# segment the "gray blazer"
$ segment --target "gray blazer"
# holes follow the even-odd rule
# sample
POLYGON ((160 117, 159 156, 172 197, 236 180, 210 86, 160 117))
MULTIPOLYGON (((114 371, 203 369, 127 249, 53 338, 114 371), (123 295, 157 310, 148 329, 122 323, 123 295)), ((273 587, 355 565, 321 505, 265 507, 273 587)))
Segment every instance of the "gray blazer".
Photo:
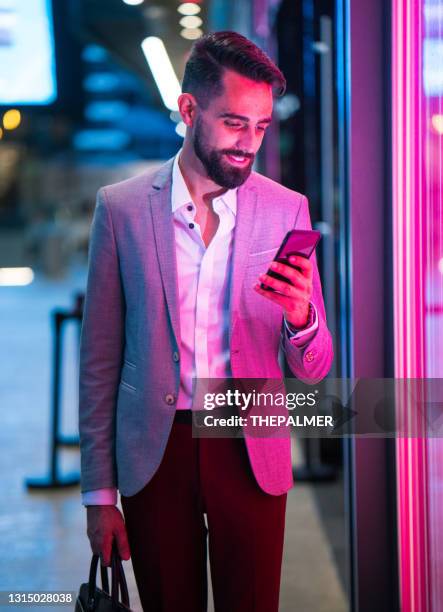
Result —
MULTIPOLYGON (((180 379, 180 329, 177 274, 171 204, 172 158, 160 168, 99 190, 90 235, 88 278, 81 334, 79 390, 79 424, 81 459, 81 490, 85 491, 116 486, 124 496, 134 495, 148 483, 160 464, 172 425, 180 379)), ((282 309, 253 291, 252 286, 260 273, 265 271, 286 233, 291 228, 311 229, 307 198, 253 171, 238 191, 231 288, 230 336, 231 366, 233 378, 283 378, 278 357, 281 343, 293 375, 313 385, 327 375, 333 358, 332 339, 326 323, 320 280, 314 254, 313 301, 318 309, 319 329, 305 347, 297 348, 282 333, 282 309)), ((252 469, 258 484, 266 492, 275 496, 285 492, 293 485, 290 439, 246 436, 245 440, 252 469)))

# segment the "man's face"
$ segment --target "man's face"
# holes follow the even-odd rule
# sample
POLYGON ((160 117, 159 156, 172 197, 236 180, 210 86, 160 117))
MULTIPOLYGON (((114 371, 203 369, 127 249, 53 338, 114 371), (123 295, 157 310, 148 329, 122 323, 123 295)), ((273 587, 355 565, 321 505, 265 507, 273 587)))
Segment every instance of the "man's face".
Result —
POLYGON ((192 139, 195 153, 203 165, 209 178, 219 185, 226 188, 234 188, 244 183, 250 174, 255 156, 261 145, 265 131, 271 120, 273 102, 271 85, 263 82, 258 83, 231 70, 225 70, 223 78, 224 89, 221 95, 213 98, 206 109, 198 108, 192 139))

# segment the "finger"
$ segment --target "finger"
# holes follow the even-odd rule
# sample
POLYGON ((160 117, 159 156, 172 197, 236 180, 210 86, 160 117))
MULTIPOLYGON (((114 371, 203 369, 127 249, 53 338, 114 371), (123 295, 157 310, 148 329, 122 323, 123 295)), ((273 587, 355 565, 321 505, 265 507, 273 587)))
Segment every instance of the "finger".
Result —
POLYGON ((91 549, 94 555, 96 555, 100 556, 102 552, 102 542, 100 534, 98 534, 94 533, 94 534, 89 535, 89 537, 91 549))
POLYGON ((111 564, 111 556, 112 542, 112 538, 109 538, 104 541, 102 545, 101 550, 100 557, 102 565, 106 566, 110 566, 111 564))
POLYGON ((295 269, 289 265, 278 262, 271 262, 270 268, 276 272, 289 279, 293 285, 302 288, 304 288, 306 284, 306 279, 301 272, 295 269))
POLYGON ((284 281, 279 280, 267 274, 261 274, 258 279, 264 284, 289 297, 294 297, 297 293, 297 289, 292 285, 284 281))
MULTIPOLYGON (((282 283, 282 292, 276 293, 276 292, 263 289, 259 283, 252 287, 260 294, 274 302, 279 304, 289 311, 294 310, 296 307, 298 302, 308 302, 311 296, 309 292, 295 288, 282 281, 279 281, 270 277, 273 283, 282 283)), ((262 282, 267 285, 268 283, 262 278, 262 282)), ((266 276, 267 275, 262 275, 262 277, 266 276)))
POLYGON ((130 549, 127 537, 126 529, 122 526, 116 533, 116 537, 118 552, 121 558, 125 560, 129 560, 130 556, 130 549))
POLYGON ((285 309, 289 310, 293 307, 293 303, 291 299, 287 297, 274 292, 268 291, 261 288, 260 284, 256 284, 253 288, 261 295, 267 299, 281 306, 285 309))
POLYGON ((312 278, 313 270, 312 262, 307 258, 302 256, 296 255, 291 255, 289 258, 289 263, 298 266, 301 270, 301 274, 305 277, 310 279, 312 278))

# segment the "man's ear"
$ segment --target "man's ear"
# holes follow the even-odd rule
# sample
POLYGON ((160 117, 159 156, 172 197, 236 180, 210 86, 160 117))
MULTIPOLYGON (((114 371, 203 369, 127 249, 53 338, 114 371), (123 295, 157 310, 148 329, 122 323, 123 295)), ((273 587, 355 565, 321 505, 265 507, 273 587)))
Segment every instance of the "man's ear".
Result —
POLYGON ((195 97, 191 94, 187 93, 182 93, 178 99, 178 108, 182 119, 186 126, 192 128, 195 122, 197 105, 195 97))

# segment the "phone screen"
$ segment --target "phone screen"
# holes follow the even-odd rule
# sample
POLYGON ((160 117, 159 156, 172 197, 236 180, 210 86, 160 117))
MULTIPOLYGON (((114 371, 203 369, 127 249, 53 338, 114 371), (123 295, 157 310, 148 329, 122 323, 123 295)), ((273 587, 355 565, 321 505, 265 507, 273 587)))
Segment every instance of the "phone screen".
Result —
MULTIPOLYGON (((293 255, 297 255, 309 258, 313 252, 321 237, 321 233, 316 230, 299 230, 295 229, 287 233, 274 259, 276 261, 283 263, 301 271, 299 267, 289 263, 289 257, 293 255)), ((267 274, 272 277, 291 284, 289 280, 284 276, 268 268, 267 274)), ((261 284, 262 289, 270 291, 276 291, 272 288, 262 283, 261 284)))

